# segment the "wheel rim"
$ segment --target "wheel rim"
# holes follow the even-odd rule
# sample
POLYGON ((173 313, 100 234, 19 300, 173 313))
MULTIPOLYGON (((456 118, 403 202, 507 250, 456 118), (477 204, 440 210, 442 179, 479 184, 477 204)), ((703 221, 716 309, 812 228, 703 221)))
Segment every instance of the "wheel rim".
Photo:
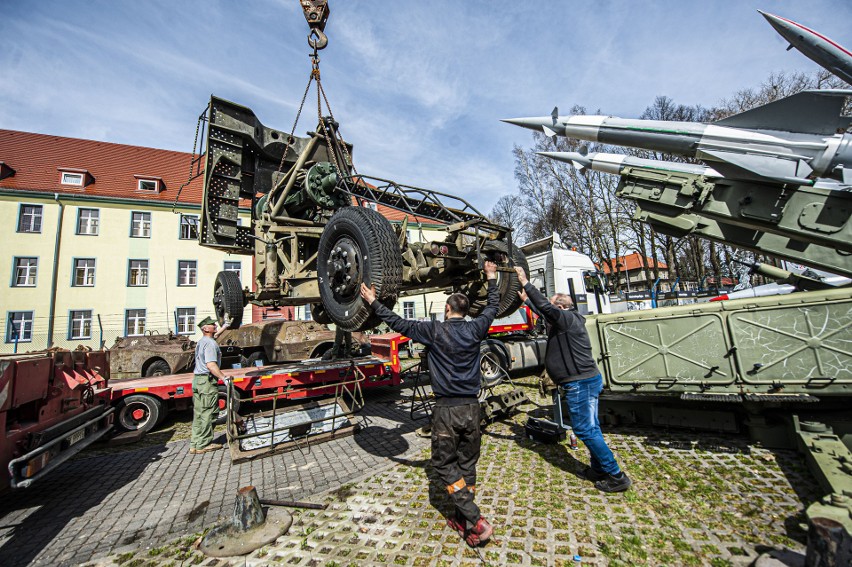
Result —
POLYGON ((149 409, 142 402, 132 402, 123 408, 119 416, 122 426, 129 430, 135 430, 145 425, 150 419, 151 415, 149 409))
POLYGON ((355 241, 345 235, 336 242, 327 261, 328 267, 329 286, 336 300, 342 303, 351 302, 359 293, 359 287, 362 280, 360 260, 361 256, 360 248, 355 241))

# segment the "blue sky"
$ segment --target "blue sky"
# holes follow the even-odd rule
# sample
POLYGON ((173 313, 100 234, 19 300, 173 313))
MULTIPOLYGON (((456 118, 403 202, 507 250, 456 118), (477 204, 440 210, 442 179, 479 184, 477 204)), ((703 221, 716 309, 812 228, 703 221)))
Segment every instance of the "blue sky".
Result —
MULTIPOLYGON (((500 118, 549 114, 554 105, 566 110, 575 104, 621 117, 636 117, 659 95, 667 95, 678 103, 710 106, 739 89, 756 85, 773 71, 815 71, 818 66, 796 51, 785 52, 786 43, 755 10, 760 9, 800 22, 851 48, 852 3, 845 1, 615 1, 611 2, 472 0, 330 0, 329 45, 321 54, 324 87, 345 139, 355 145, 354 159, 359 172, 460 195, 486 213, 500 196, 514 191, 512 144, 530 145, 530 132, 499 122, 500 118)), ((191 152, 197 117, 213 94, 251 107, 265 125, 289 131, 310 70, 306 37, 308 29, 297 0, 205 1, 189 0, 0 0, 0 128, 19 130, 191 152)), ((316 125, 315 103, 309 103, 296 132, 301 135, 316 125)))

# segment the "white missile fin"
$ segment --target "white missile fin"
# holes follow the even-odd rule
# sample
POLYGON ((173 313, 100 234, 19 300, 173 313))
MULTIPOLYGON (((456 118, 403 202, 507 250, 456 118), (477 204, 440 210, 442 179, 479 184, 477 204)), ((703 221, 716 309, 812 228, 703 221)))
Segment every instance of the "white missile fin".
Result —
POLYGON ((713 124, 734 128, 757 130, 770 130, 821 135, 833 135, 839 130, 844 130, 850 125, 850 117, 841 115, 846 99, 852 92, 847 90, 834 90, 832 91, 804 91, 718 121, 713 124))
POLYGON ((578 170, 578 171, 582 172, 586 170, 586 164, 578 161, 571 161, 572 166, 578 170))
POLYGON ((770 156, 764 156, 706 149, 702 148, 701 154, 711 157, 712 161, 705 157, 701 158, 725 177, 733 179, 772 180, 784 183, 793 183, 810 185, 813 181, 797 176, 797 170, 798 162, 770 156))
POLYGON ((542 125, 542 129, 545 135, 549 137, 554 138, 557 136, 557 133, 550 128, 544 125, 542 125))

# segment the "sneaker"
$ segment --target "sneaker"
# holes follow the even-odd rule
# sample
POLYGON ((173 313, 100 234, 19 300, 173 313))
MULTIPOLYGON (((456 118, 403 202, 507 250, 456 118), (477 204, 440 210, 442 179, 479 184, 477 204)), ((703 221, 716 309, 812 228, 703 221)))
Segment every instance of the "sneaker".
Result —
POLYGON ((607 474, 605 478, 594 483, 596 488, 604 492, 622 492, 627 490, 632 485, 632 481, 623 471, 620 476, 615 476, 607 474))
POLYGON ((582 477, 589 481, 594 482, 600 481, 606 479, 609 475, 603 471, 599 471, 590 466, 586 466, 581 472, 582 477))
POLYGON ((459 533, 460 537, 465 538, 466 524, 465 520, 460 518, 456 515, 448 518, 447 520, 447 524, 450 528, 455 530, 459 533))
POLYGON ((205 453, 215 451, 223 448, 223 445, 218 443, 212 443, 200 449, 196 449, 195 452, 197 454, 205 453))
POLYGON ((474 547, 484 544, 489 540, 493 532, 493 528, 490 524, 484 517, 480 517, 474 527, 469 530, 465 540, 469 546, 474 547))

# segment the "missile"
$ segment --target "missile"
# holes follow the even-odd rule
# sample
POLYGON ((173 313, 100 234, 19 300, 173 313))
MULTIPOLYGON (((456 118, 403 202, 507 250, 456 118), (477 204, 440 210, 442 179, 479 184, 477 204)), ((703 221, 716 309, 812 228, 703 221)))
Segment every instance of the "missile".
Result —
POLYGON ((761 285, 730 292, 708 299, 711 302, 747 298, 787 294, 791 293, 796 290, 795 286, 787 284, 770 283, 770 284, 761 285))
POLYGON ((626 167, 640 168, 699 175, 707 177, 718 178, 722 176, 712 168, 700 165, 639 158, 623 154, 605 153, 559 152, 537 152, 538 154, 552 159, 570 164, 581 171, 588 169, 617 175, 623 173, 626 167))
POLYGON ((848 83, 852 84, 852 53, 837 43, 819 33, 791 20, 758 10, 758 11, 780 35, 789 42, 788 51, 794 47, 807 57, 848 83))
POLYGON ((813 185, 817 178, 831 178, 852 186, 852 135, 844 133, 852 119, 841 114, 846 98, 852 96, 852 90, 813 90, 802 92, 726 118, 710 124, 689 122, 631 119, 597 115, 559 116, 555 107, 550 117, 536 117, 504 119, 507 123, 542 132, 551 137, 558 135, 592 142, 643 149, 698 158, 726 178, 782 184, 813 185))

